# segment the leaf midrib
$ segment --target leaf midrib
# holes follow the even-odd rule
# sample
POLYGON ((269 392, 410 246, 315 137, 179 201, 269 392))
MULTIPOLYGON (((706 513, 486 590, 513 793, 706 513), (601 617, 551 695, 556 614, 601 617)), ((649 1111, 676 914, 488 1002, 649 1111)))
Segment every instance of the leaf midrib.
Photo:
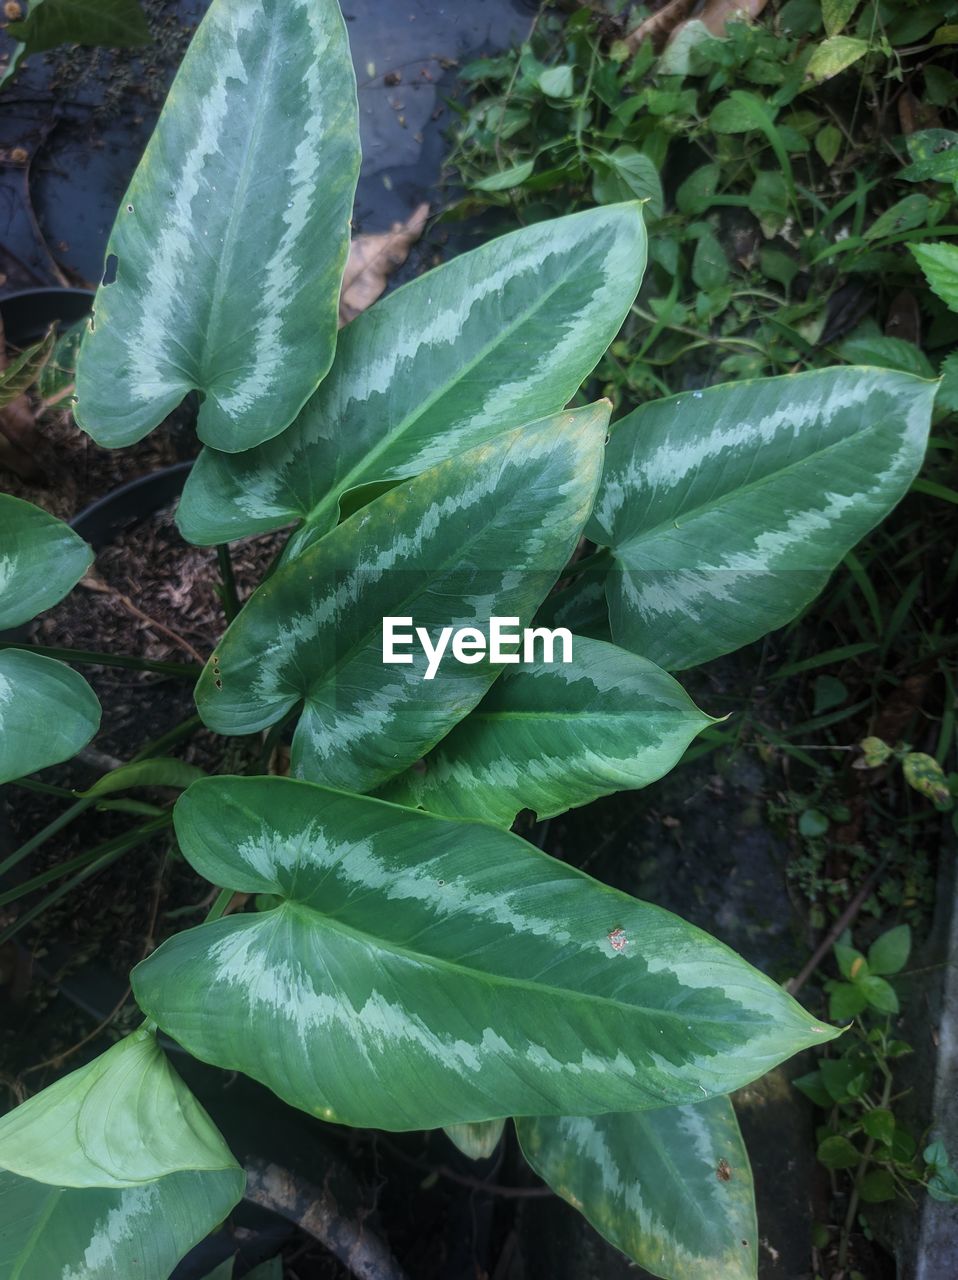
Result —
MULTIPOLYGON (((428 570, 421 568, 417 571, 430 574, 425 584, 415 588, 392 603, 395 616, 405 616, 395 612, 400 606, 405 606, 436 586, 438 575, 454 570, 459 564, 465 551, 472 548, 496 524, 508 504, 503 503, 494 509, 489 519, 483 523, 463 541, 450 548, 446 557, 440 556, 439 563, 429 566, 428 570)), ((375 634, 375 628, 368 629, 330 664, 324 668, 322 675, 299 694, 305 703, 315 696, 316 691, 336 682, 336 675, 362 651, 368 647, 370 637, 375 634)), ((540 573, 544 576, 554 574, 552 586, 561 572, 563 560, 561 556, 558 567, 530 568, 523 572, 540 573)), ((438 529, 434 541, 438 539, 441 546, 450 544, 450 538, 441 536, 442 531, 438 529)), ((486 684, 487 689, 498 679, 501 672, 494 671, 486 684)), ((357 564, 348 573, 362 574, 367 565, 357 564)), ((501 474, 508 457, 499 457, 497 461, 501 474)), ((518 491, 509 498, 508 508, 515 505, 518 491)), ((290 565, 302 565, 301 557, 293 561, 290 565)), ((477 567, 462 572, 483 572, 477 567)), ((511 568, 507 570, 498 570, 501 575, 515 570, 511 568)), ((484 669, 478 667, 472 669, 478 673, 484 669)), ((578 470, 573 480, 579 481, 578 470)), ((563 443, 568 446, 570 441, 566 438, 563 443)), ((329 533, 336 534, 335 528, 329 533)), ((351 534, 359 531, 351 529, 351 534)), ((451 463, 459 460, 446 460, 451 463)), ((356 542, 362 545, 357 536, 356 542)), ((546 597, 550 588, 546 588, 546 597)))
MULTIPOLYGON (((620 542, 609 544, 614 552, 626 548, 631 550, 660 535, 663 530, 670 531, 674 529, 676 520, 692 522, 704 515, 719 511, 730 502, 772 483, 814 459, 824 458, 829 453, 880 429, 879 424, 870 424, 849 436, 843 437, 785 466, 764 474, 760 477, 689 509, 677 511, 671 516, 654 526, 644 529, 620 542)), ((685 525, 678 525, 679 532, 685 525)), ((701 465, 695 475, 703 469, 701 465)), ((623 510, 621 505, 616 514, 623 510)))
POLYGON ((207 314, 207 322, 204 328, 202 389, 212 392, 212 383, 216 381, 208 366, 215 363, 220 345, 213 349, 217 339, 219 322, 228 283, 233 277, 233 263, 239 216, 246 211, 246 195, 253 170, 253 158, 264 128, 265 102, 262 87, 269 84, 277 48, 276 29, 277 23, 269 24, 268 48, 265 62, 259 69, 257 84, 260 91, 259 98, 264 108, 257 112, 245 146, 242 165, 236 184, 220 251, 216 258, 213 290, 207 314))
MULTIPOLYGON (((549 992, 588 1005, 608 1005, 629 1014, 643 1014, 676 1022, 695 1022, 712 1026, 735 1026, 741 1024, 741 1014, 748 1009, 722 992, 739 1013, 725 1020, 702 1014, 683 1013, 624 1001, 610 996, 598 996, 566 987, 554 986, 545 982, 503 975, 473 968, 466 964, 423 953, 406 946, 386 940, 322 912, 299 899, 284 897, 283 904, 267 914, 277 915, 276 929, 286 912, 302 913, 321 922, 316 927, 319 932, 325 927, 359 941, 374 951, 378 949, 396 955, 428 970, 437 968, 484 983, 499 984, 535 993, 549 992)), ((702 989, 682 984, 683 990, 694 992, 702 989)), ((674 970, 668 970, 678 980, 674 970)), ((781 1026, 782 1018, 776 1025, 781 1026)))
MULTIPOLYGON (((377 479, 385 480, 389 477, 371 475, 361 478, 393 444, 400 439, 444 397, 448 395, 493 352, 510 338, 514 332, 536 315, 569 280, 573 273, 565 270, 560 280, 544 294, 540 294, 535 305, 524 312, 503 330, 498 330, 495 337, 485 344, 471 360, 459 368, 454 376, 437 389, 401 421, 392 433, 382 438, 378 444, 360 454, 361 459, 336 481, 321 501, 313 506, 305 516, 304 525, 309 526, 319 523, 320 518, 332 509, 338 515, 338 506, 345 494, 359 483, 375 483, 377 479)), ((560 412, 568 401, 564 396, 562 403, 551 410, 546 403, 541 419, 560 412)))

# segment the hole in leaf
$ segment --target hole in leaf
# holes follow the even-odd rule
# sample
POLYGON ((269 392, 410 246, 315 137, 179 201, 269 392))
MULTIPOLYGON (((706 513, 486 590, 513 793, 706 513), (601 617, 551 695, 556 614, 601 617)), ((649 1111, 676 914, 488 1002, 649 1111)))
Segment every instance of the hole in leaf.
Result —
POLYGON ((116 254, 110 254, 107 258, 101 284, 105 287, 112 285, 116 281, 118 273, 118 259, 116 254))

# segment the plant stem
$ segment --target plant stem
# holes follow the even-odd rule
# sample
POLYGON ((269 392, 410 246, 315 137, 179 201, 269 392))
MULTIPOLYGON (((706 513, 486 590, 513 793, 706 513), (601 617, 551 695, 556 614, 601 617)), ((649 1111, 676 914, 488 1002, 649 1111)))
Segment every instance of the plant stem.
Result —
POLYGON ((47 840, 56 834, 86 810, 96 803, 98 797, 84 797, 77 801, 34 836, 27 841, 0 863, 0 877, 9 871, 47 840))
MULTIPOLYGON (((0 863, 0 876, 5 874, 40 846, 100 800, 100 796, 82 797, 0 863)), ((162 752, 191 734, 201 723, 199 716, 192 716, 163 735, 149 742, 132 758, 131 764, 162 752)), ((45 784, 31 784, 36 788, 45 788, 45 784)), ((52 789, 59 794, 61 789, 52 789)), ((21 781, 18 785, 27 785, 21 781)))
POLYGON ((221 889, 218 894, 203 923, 209 923, 222 917, 225 913, 236 892, 231 889, 221 889))
POLYGON ((221 598, 227 622, 231 623, 239 613, 240 607, 230 552, 228 544, 219 544, 217 548, 217 556, 221 580, 221 598))
POLYGON ((142 747, 140 751, 132 757, 131 763, 154 756, 162 754, 167 750, 189 736, 203 724, 198 715, 193 715, 159 737, 150 741, 142 747))
POLYGON ((132 833, 111 843, 112 847, 102 846, 98 856, 75 875, 41 900, 0 933, 1 946, 50 907, 88 878, 109 865, 131 849, 142 843, 160 830, 169 826, 171 821, 170 815, 165 815, 142 826, 132 833))
POLYGON ((0 651, 10 649, 20 650, 67 662, 148 671, 193 680, 197 678, 202 670, 200 664, 185 664, 157 661, 126 655, 108 654, 76 649, 38 646, 16 642, 0 641, 0 651))
POLYGON ((19 779, 11 781, 10 785, 38 794, 46 795, 69 800, 75 799, 75 792, 67 788, 52 785, 29 779, 19 779))
MULTIPOLYGON (((846 1216, 842 1229, 838 1257, 838 1270, 843 1270, 846 1264, 851 1234, 854 1227, 860 1200, 860 1188, 877 1141, 870 1137, 867 1142, 857 1170, 846 1216)), ((883 1109, 887 1108, 890 1099, 892 1087, 892 1073, 884 1066, 885 1082, 879 1106, 883 1109)))
POLYGON ((887 865, 887 860, 883 860, 870 874, 855 895, 845 910, 826 933, 810 958, 798 975, 785 984, 785 989, 793 996, 797 996, 827 953, 845 930, 853 922, 878 883, 887 865))
MULTIPOLYGON (((84 867, 121 845, 125 847, 127 842, 135 832, 126 832, 98 846, 93 849, 77 855, 0 894, 0 907, 20 899, 67 873, 84 867)), ((164 823, 169 820, 169 814, 163 814, 164 823)))

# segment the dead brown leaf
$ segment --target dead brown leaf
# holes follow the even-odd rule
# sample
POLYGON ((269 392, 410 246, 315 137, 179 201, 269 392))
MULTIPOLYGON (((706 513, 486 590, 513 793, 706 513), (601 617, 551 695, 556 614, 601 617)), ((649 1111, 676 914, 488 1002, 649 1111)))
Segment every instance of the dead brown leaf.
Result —
POLYGON ((695 4, 695 0, 670 0, 662 8, 642 22, 625 37, 630 52, 634 54, 642 44, 648 40, 652 41, 656 49, 661 49, 679 24, 685 21, 695 4))
POLYGON ((658 51, 673 40, 692 16, 704 24, 713 35, 723 36, 727 22, 737 19, 749 20, 757 18, 767 5, 767 0, 707 0, 699 13, 693 15, 692 11, 696 6, 696 0, 670 0, 662 8, 641 23, 626 36, 626 42, 632 54, 647 40, 651 40, 658 51))
POLYGON ((727 23, 734 20, 754 20, 762 13, 767 4, 767 0, 707 0, 698 18, 709 30, 713 35, 720 36, 724 34, 727 23))
POLYGON ((405 223, 396 223, 389 232, 360 235, 352 240, 345 272, 339 312, 340 327, 346 325, 373 304, 383 293, 392 272, 405 262, 412 246, 423 234, 429 215, 429 205, 423 202, 405 223))

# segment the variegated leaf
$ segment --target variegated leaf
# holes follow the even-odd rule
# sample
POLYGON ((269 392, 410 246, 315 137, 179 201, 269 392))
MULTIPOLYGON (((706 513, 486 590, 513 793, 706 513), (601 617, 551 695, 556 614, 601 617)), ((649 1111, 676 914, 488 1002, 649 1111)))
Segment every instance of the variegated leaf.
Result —
POLYGON ((107 248, 107 273, 96 297, 93 321, 83 343, 77 373, 77 421, 102 445, 119 448, 145 436, 194 389, 202 395, 198 426, 200 438, 224 451, 245 450, 280 433, 291 423, 330 367, 335 347, 339 289, 348 247, 349 223, 359 163, 356 87, 343 20, 337 0, 213 0, 181 66, 160 120, 125 196, 107 248))
POLYGON ((92 739, 99 726, 101 710, 96 696, 82 677, 65 664, 25 650, 9 649, 0 652, 0 784, 69 759, 92 739))
POLYGON ((532 1166, 557 1193, 581 1211, 595 1229, 649 1273, 670 1280, 754 1280, 757 1273, 758 1235, 751 1169, 730 1099, 717 1097, 700 1104, 605 1116, 518 1119, 516 1126, 522 1149, 532 1166))
POLYGON ((179 800, 174 818, 182 851, 198 872, 217 885, 280 899, 273 910, 225 918, 175 936, 135 969, 132 983, 141 1008, 197 1058, 258 1078, 291 1104, 332 1121, 393 1130, 432 1128, 485 1120, 507 1110, 513 1115, 595 1113, 682 1104, 736 1088, 802 1047, 830 1040, 835 1032, 810 1018, 783 990, 717 941, 668 913, 607 887, 486 823, 458 823, 286 778, 205 778, 179 800))
POLYGON ((409 283, 359 317, 342 333, 334 369, 291 429, 280 438, 240 457, 204 451, 188 480, 177 518, 186 539, 208 545, 303 520, 289 553, 299 552, 337 523, 342 494, 362 486, 408 478, 507 429, 561 410, 596 364, 617 332, 638 290, 645 264, 646 240, 640 206, 631 204, 594 210, 531 226, 489 243, 409 283))
POLYGON ((383 663, 383 618, 409 616, 435 640, 442 628, 487 627, 490 616, 517 616, 525 626, 564 567, 591 509, 601 469, 609 406, 605 401, 504 435, 440 464, 375 500, 273 575, 255 593, 225 635, 198 683, 195 701, 207 726, 226 735, 255 732, 280 720, 302 703, 303 710, 292 742, 293 773, 356 792, 370 790, 419 759, 478 702, 503 667, 493 664, 461 665, 448 653, 434 679, 424 679, 426 663, 422 648, 414 648, 409 666, 383 663))
POLYGON ((152 1032, 142 1029, 118 1043, 97 1059, 36 1095, 0 1120, 0 1280, 104 1280, 135 1275, 143 1280, 166 1280, 179 1259, 222 1220, 242 1194, 244 1175, 204 1111, 171 1069, 152 1032))
POLYGON ((0 631, 16 627, 59 602, 77 582, 92 562, 93 553, 90 547, 64 523, 32 504, 6 494, 0 494, 0 631))
POLYGON ((614 563, 606 582, 612 633, 616 642, 672 670, 690 667, 742 646, 795 617, 821 589, 838 562, 904 496, 923 459, 937 383, 895 371, 842 367, 771 379, 727 384, 645 404, 614 426, 589 537, 613 549, 614 563))
POLYGON ((453 1125, 445 1128, 445 1133, 456 1148, 469 1158, 474 1160, 489 1159, 499 1146, 505 1126, 505 1119, 453 1125))
POLYGON ((532 809, 541 820, 615 791, 645 787, 675 766, 696 734, 713 721, 696 707, 678 683, 653 663, 608 643, 574 636, 571 664, 539 661, 505 672, 478 706, 420 763, 385 785, 380 794, 385 799, 452 817, 483 819, 508 828, 522 809, 532 809))

